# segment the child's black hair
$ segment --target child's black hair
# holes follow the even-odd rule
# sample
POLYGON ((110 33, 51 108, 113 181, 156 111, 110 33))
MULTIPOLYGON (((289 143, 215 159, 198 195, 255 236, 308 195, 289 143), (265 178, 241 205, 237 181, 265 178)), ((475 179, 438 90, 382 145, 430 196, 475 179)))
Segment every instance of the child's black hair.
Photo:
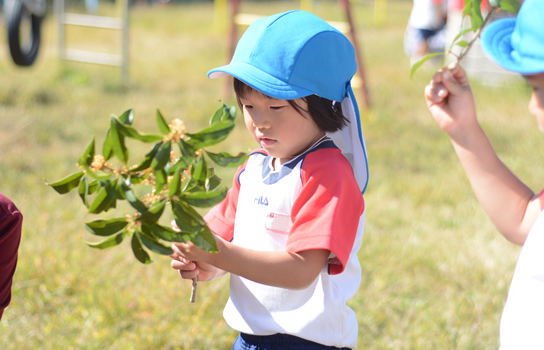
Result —
MULTIPOLYGON (((316 95, 310 95, 303 98, 307 103, 308 107, 308 112, 314 121, 321 130, 327 132, 334 132, 340 130, 346 126, 349 121, 343 114, 340 101, 333 104, 333 101, 316 95)), ((242 109, 240 98, 256 90, 234 77, 233 85, 239 107, 242 109)), ((302 108, 296 104, 295 100, 287 100, 289 103, 298 113, 302 115, 302 108)), ((264 94, 262 95, 270 97, 264 94)))

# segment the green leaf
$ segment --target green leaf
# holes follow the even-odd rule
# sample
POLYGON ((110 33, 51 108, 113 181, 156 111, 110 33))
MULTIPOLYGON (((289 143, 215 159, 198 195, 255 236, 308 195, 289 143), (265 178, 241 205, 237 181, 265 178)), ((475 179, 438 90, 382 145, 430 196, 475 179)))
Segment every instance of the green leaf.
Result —
POLYGON ((144 160, 141 161, 139 165, 135 168, 131 169, 131 172, 135 172, 144 170, 150 167, 153 160, 153 159, 157 153, 162 144, 162 142, 154 145, 153 149, 145 155, 144 160))
POLYGON ((445 55, 445 53, 441 52, 442 53, 437 53, 429 54, 425 56, 414 64, 411 69, 410 74, 410 78, 412 78, 416 71, 428 60, 434 57, 442 55, 445 55))
POLYGON ((146 212, 148 209, 143 202, 140 201, 134 194, 132 190, 125 182, 121 182, 121 190, 124 192, 125 198, 130 204, 131 206, 139 212, 142 213, 146 212))
POLYGON ((155 235, 161 239, 165 241, 172 242, 186 242, 190 241, 190 236, 186 233, 182 232, 178 232, 170 228, 162 226, 158 224, 150 225, 142 224, 142 231, 147 232, 148 229, 155 235))
POLYGON ((119 124, 118 130, 119 128, 120 133, 127 137, 139 140, 140 141, 148 143, 161 141, 164 138, 160 135, 148 134, 144 134, 140 133, 137 131, 131 126, 119 124))
POLYGON ((195 161, 194 165, 191 169, 191 176, 200 186, 204 185, 207 178, 207 172, 208 168, 204 158, 201 154, 195 161))
POLYGON ((120 116, 118 118, 120 122, 126 125, 132 125, 134 118, 134 113, 133 109, 130 109, 126 111, 120 116))
POLYGON ((472 6, 472 0, 465 0, 464 3, 464 7, 462 13, 463 17, 469 15, 470 15, 472 6))
POLYGON ((188 144, 183 140, 180 140, 179 144, 178 145, 180 149, 183 158, 187 158, 189 162, 194 158, 195 158, 195 153, 197 149, 188 144))
POLYGON ((155 189, 157 194, 161 192, 167 182, 167 174, 165 170, 163 169, 159 169, 161 170, 156 170, 154 171, 155 179, 155 189))
POLYGON ((182 170, 181 168, 177 168, 172 179, 169 184, 169 189, 168 196, 171 197, 176 195, 180 195, 181 191, 181 174, 182 170))
POLYGON ((222 181, 223 180, 216 175, 211 176, 213 177, 208 178, 209 184, 209 191, 212 190, 216 189, 222 182, 222 181))
POLYGON ((520 9, 521 6, 518 1, 514 0, 501 0, 500 3, 500 7, 502 10, 509 11, 514 13, 518 13, 520 9))
POLYGON ((126 227, 128 223, 126 218, 122 217, 123 218, 118 218, 106 220, 100 219, 92 221, 85 223, 85 228, 91 233, 95 235, 102 236, 109 236, 114 234, 120 231, 126 227))
POLYGON ((78 193, 83 202, 83 203, 88 209, 89 204, 88 203, 87 197, 89 194, 89 184, 86 176, 83 176, 80 180, 78 187, 78 193))
POLYGON ((481 0, 472 0, 472 6, 470 14, 471 25, 474 29, 474 27, 480 28, 483 24, 484 21, 481 12, 481 0))
POLYGON ((180 167, 181 167, 185 170, 186 169, 192 164, 193 160, 196 156, 195 152, 196 150, 191 146, 182 140, 177 144, 180 149, 181 155, 177 162, 174 166, 175 168, 180 167))
POLYGON ((177 162, 169 167, 168 168, 168 173, 169 175, 173 175, 178 169, 182 172, 188 168, 190 164, 189 164, 182 158, 180 158, 177 162))
POLYGON ((216 111, 211 118, 209 122, 209 125, 222 121, 229 121, 227 120, 233 121, 235 117, 236 113, 236 109, 235 106, 233 106, 229 107, 224 104, 222 104, 222 106, 216 110, 216 111))
POLYGON ((191 241, 198 247, 208 252, 219 252, 217 244, 214 235, 207 226, 204 228, 191 238, 191 241))
POLYGON ((209 125, 211 125, 222 120, 222 118, 226 113, 226 105, 223 104, 222 106, 215 111, 211 118, 209 122, 209 125))
POLYGON ((196 133, 188 133, 184 134, 191 138, 186 142, 192 146, 196 149, 200 149, 209 146, 219 143, 225 139, 234 127, 233 121, 229 120, 225 120, 216 123, 196 133))
POLYGON ((176 223, 182 232, 185 232, 192 235, 196 232, 200 231, 206 224, 200 215, 191 207, 186 203, 180 200, 172 200, 171 203, 172 209, 176 223))
POLYGON ((91 141, 89 143, 81 157, 79 158, 78 163, 79 165, 84 166, 84 165, 89 166, 92 164, 94 158, 95 152, 95 141, 94 136, 91 141))
POLYGON ((170 133, 170 128, 166 122, 160 111, 157 109, 156 117, 156 121, 159 129, 162 134, 167 135, 170 133))
POLYGON ((90 176, 96 180, 101 181, 107 181, 111 176, 111 174, 106 173, 98 174, 91 169, 90 167, 86 166, 84 166, 87 175, 90 176))
POLYGON ((243 153, 239 153, 236 157, 224 152, 218 153, 214 153, 206 151, 206 153, 211 160, 218 165, 224 167, 236 167, 244 163, 249 156, 249 154, 243 153))
POLYGON ((102 152, 104 157, 106 161, 110 159, 113 155, 113 151, 111 145, 111 128, 108 128, 104 141, 103 146, 103 150, 102 152))
POLYGON ((117 193, 117 186, 115 182, 107 181, 106 180, 106 184, 99 190, 97 195, 94 199, 89 208, 89 213, 97 214, 103 211, 106 211, 115 206, 116 197, 117 193))
POLYGON ((113 152, 124 164, 127 164, 129 156, 129 152, 125 145, 124 135, 121 133, 120 129, 122 126, 116 118, 112 117, 111 120, 110 137, 110 141, 113 152))
MULTIPOLYGON (((125 200, 127 199, 121 186, 119 185, 115 187, 117 188, 116 195, 116 200, 125 200)), ((123 182, 122 180, 121 182, 123 182)))
POLYGON ((229 120, 234 121, 236 114, 236 107, 234 106, 229 107, 231 108, 227 107, 228 112, 228 116, 223 120, 229 120))
POLYGON ((470 44, 466 41, 458 41, 460 42, 456 42, 455 45, 462 47, 466 47, 470 44))
POLYGON ((183 193, 182 199, 189 204, 196 207, 208 207, 213 206, 221 202, 226 196, 228 192, 226 188, 222 188, 224 189, 213 191, 205 192, 201 192, 183 193))
POLYGON ((93 248, 102 249, 104 249, 118 245, 122 242, 124 237, 124 233, 122 232, 118 234, 117 235, 106 238, 106 239, 99 242, 86 242, 86 244, 93 248))
POLYGON ((154 171, 155 170, 163 169, 166 165, 170 159, 171 147, 171 141, 167 141, 166 143, 162 143, 154 157, 151 163, 151 167, 154 171))
POLYGON ((141 263, 145 264, 149 264, 152 262, 149 256, 145 250, 143 248, 140 241, 140 237, 141 237, 138 231, 135 231, 135 233, 132 237, 132 241, 131 244, 133 252, 135 256, 141 263))
POLYGON ((496 7, 495 8, 500 6, 500 0, 490 0, 488 1, 490 6, 492 7, 496 7))
POLYGON ((186 191, 191 183, 194 182, 192 178, 190 176, 186 175, 185 175, 181 177, 181 192, 182 192, 186 191))
POLYGON ((99 186, 98 181, 95 180, 90 183, 89 184, 88 190, 88 194, 92 194, 96 192, 99 188, 99 186))
POLYGON ((84 173, 85 172, 79 172, 70 175, 56 182, 52 183, 45 182, 47 185, 52 187, 56 191, 60 194, 64 194, 69 192, 75 188, 79 186, 80 180, 84 173))
POLYGON ((473 27, 466 29, 459 32, 454 39, 453 39, 448 51, 448 52, 452 50, 453 46, 454 46, 456 41, 466 34, 466 33, 473 32, 477 31, 479 28, 471 28, 473 27))
POLYGON ((162 200, 151 205, 146 211, 141 213, 141 216, 137 219, 140 221, 149 225, 156 223, 162 215, 167 200, 165 199, 162 200))
POLYGON ((144 176, 130 175, 128 179, 127 185, 129 183, 132 185, 137 185, 143 182, 146 178, 145 174, 144 176))
POLYGON ((156 253, 164 255, 169 255, 173 254, 173 250, 168 246, 166 246, 159 242, 153 235, 154 234, 147 234, 142 228, 142 231, 138 233, 141 235, 139 237, 142 243, 150 250, 156 253))

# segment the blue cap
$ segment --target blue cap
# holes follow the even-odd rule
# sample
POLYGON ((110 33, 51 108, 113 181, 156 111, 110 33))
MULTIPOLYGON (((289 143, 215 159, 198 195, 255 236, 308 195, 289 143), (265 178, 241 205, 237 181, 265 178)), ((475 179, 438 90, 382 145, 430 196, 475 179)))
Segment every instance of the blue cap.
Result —
POLYGON ((277 99, 290 100, 315 95, 335 101, 341 102, 343 115, 349 120, 348 127, 328 134, 350 163, 362 193, 365 192, 368 182, 368 165, 366 148, 361 128, 359 112, 350 82, 357 69, 355 50, 347 37, 320 18, 310 13, 298 10, 278 14, 255 21, 246 31, 240 40, 232 59, 228 65, 213 69, 208 72, 208 78, 217 78, 222 76, 231 75, 264 94, 277 99))
POLYGON ((500 19, 493 22, 486 27, 482 33, 481 40, 483 50, 494 62, 506 69, 526 75, 535 74, 544 72, 544 0, 525 0, 522 5, 517 18, 500 19))
POLYGON ((355 51, 347 37, 323 20, 308 12, 297 10, 282 13, 259 19, 248 28, 240 40, 232 59, 228 65, 213 69, 208 72, 208 77, 212 79, 227 75, 231 75, 264 94, 277 99, 290 100, 300 98, 314 94, 328 99, 341 102, 348 94, 349 82, 357 70, 355 51))

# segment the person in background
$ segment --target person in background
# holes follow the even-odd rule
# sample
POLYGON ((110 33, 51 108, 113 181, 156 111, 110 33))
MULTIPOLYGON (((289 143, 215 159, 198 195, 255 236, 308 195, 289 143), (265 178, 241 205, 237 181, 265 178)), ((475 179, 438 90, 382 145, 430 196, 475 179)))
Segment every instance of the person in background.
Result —
POLYGON ((10 304, 11 298, 11 289, 13 276, 17 265, 18 252, 21 236, 22 224, 23 218, 21 213, 10 199, 6 196, 0 193, 0 319, 1 319, 5 308, 10 304))
POLYGON ((410 59, 412 65, 428 53, 442 52, 445 50, 446 27, 447 11, 447 0, 414 0, 412 9, 405 34, 404 43, 405 53, 410 59))

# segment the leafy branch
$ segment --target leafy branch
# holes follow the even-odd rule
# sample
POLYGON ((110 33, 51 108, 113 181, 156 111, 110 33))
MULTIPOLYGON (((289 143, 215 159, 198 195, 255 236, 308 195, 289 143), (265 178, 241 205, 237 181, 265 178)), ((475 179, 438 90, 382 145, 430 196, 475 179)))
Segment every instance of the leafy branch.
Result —
POLYGON ((487 15, 483 18, 481 11, 482 0, 465 0, 465 5, 462 14, 464 24, 466 16, 470 16, 470 28, 466 29, 462 26, 460 32, 453 40, 449 48, 445 52, 433 53, 425 56, 411 66, 410 77, 411 79, 415 73, 425 62, 434 57, 451 54, 456 57, 455 68, 459 65, 461 61, 467 54, 473 45, 479 38, 483 30, 489 21, 492 14, 501 10, 517 13, 520 8, 520 4, 515 0, 489 0, 489 7, 487 15), (475 33, 470 41, 462 40, 463 36, 471 32, 475 33), (452 51, 455 46, 462 47, 461 52, 457 54, 452 51))
MULTIPOLYGON (((108 219, 98 219, 85 223, 85 228, 94 235, 107 238, 97 242, 86 242, 91 248, 104 249, 119 245, 126 238, 130 238, 132 250, 137 260, 144 264, 152 262, 147 250, 164 255, 173 254, 173 250, 165 242, 192 242, 200 248, 209 252, 217 252, 218 248, 213 234, 195 208, 215 206, 225 198, 228 189, 219 187, 221 180, 208 165, 210 161, 222 167, 236 167, 244 162, 248 155, 241 153, 235 156, 223 152, 213 153, 204 148, 221 143, 234 128, 235 107, 223 105, 212 116, 207 127, 195 133, 186 132, 184 122, 175 118, 169 125, 157 109, 156 120, 160 134, 146 134, 138 132, 132 125, 135 112, 131 109, 118 116, 112 115, 102 148, 102 154, 97 154, 94 136, 76 163, 80 170, 58 181, 46 184, 62 195, 76 189, 83 203, 91 214, 100 214, 117 208, 118 201, 127 201, 134 211, 130 214, 108 219), (154 145, 138 164, 128 166, 130 153, 125 142, 127 138, 154 145), (159 220, 168 205, 180 231, 161 225, 159 220), (119 161, 117 165, 110 163, 115 157, 119 161)), ((196 281, 193 281, 193 295, 196 291, 196 281)))

